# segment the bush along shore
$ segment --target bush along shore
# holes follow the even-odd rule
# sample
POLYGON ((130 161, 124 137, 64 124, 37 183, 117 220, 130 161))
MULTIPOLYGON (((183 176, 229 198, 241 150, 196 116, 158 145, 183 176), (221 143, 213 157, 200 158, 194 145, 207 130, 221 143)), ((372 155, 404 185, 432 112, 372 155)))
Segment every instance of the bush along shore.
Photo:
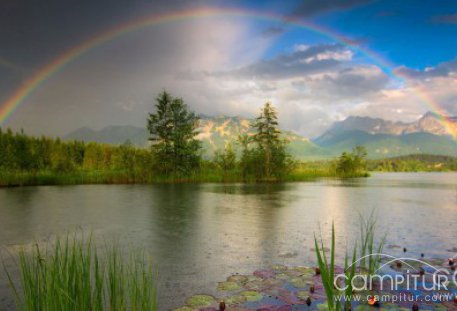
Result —
POLYGON ((251 125, 253 135, 241 135, 236 141, 227 143, 224 150, 217 151, 211 160, 203 159, 201 142, 197 140, 198 118, 184 103, 182 99, 173 97, 165 91, 157 96, 154 114, 150 113, 147 119, 147 127, 150 133, 151 146, 147 148, 136 148, 128 142, 119 146, 104 144, 73 141, 66 142, 45 137, 31 137, 22 132, 14 133, 10 130, 0 131, 0 186, 48 185, 75 184, 116 184, 170 182, 247 182, 270 181, 293 181, 306 180, 319 177, 357 177, 366 176, 366 150, 362 147, 357 147, 351 152, 346 152, 333 161, 306 164, 295 161, 287 152, 287 142, 282 136, 278 123, 277 112, 271 103, 266 103, 260 110, 259 115, 251 125))

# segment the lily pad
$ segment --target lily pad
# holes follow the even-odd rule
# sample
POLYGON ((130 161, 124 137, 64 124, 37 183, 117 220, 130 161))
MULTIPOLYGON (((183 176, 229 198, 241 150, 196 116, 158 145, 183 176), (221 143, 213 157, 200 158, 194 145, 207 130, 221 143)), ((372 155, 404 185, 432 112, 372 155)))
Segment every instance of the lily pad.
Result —
POLYGON ((234 305, 244 303, 246 301, 246 297, 242 295, 236 295, 229 297, 224 300, 226 304, 230 305, 234 305))
POLYGON ((220 282, 218 285, 218 290, 221 291, 232 291, 240 289, 240 285, 238 283, 231 281, 228 281, 224 282, 220 282))
POLYGON ((294 287, 299 288, 304 288, 306 287, 312 283, 309 279, 302 277, 291 278, 290 282, 294 287))
POLYGON ((244 287, 247 289, 252 290, 262 290, 264 287, 264 283, 260 280, 255 280, 253 281, 247 282, 244 287))
POLYGON ((306 300, 309 296, 310 298, 310 294, 309 291, 298 291, 296 294, 297 298, 304 300, 306 300))
POLYGON ((227 278, 228 283, 229 282, 236 282, 242 284, 248 281, 248 277, 243 275, 233 275, 227 278))
POLYGON ((245 291, 241 293, 246 299, 248 301, 260 301, 262 299, 262 295, 259 293, 255 291, 245 291))
POLYGON ((197 308, 200 307, 208 307, 217 303, 214 297, 207 295, 196 295, 191 297, 186 300, 186 304, 191 307, 197 308))

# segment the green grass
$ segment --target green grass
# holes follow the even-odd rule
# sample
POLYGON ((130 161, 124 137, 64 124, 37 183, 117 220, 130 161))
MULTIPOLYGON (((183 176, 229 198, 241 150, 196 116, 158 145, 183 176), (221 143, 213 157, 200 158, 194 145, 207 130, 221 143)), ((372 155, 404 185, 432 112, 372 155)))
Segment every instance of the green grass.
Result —
POLYGON ((131 256, 130 260, 126 260, 122 257, 120 249, 115 245, 105 247, 107 252, 100 257, 91 239, 71 237, 67 236, 64 240, 58 239, 52 247, 44 249, 37 245, 31 250, 24 249, 19 252, 17 260, 20 272, 20 281, 16 283, 10 273, 6 270, 16 301, 17 309, 26 311, 39 310, 53 311, 80 310, 156 310, 156 274, 152 265, 143 254, 139 253, 131 256))
MULTIPOLYGON (((205 182, 220 183, 243 182, 253 183, 254 182, 271 182, 284 181, 288 182, 313 180, 324 177, 338 177, 332 163, 323 161, 324 162, 302 162, 295 165, 294 168, 279 179, 257 180, 253 177, 245 177, 238 168, 225 171, 214 165, 210 164, 203 164, 200 169, 188 175, 156 175, 151 172, 131 172, 123 170, 77 170, 69 172, 59 172, 47 170, 34 172, 32 171, 0 171, 0 187, 30 186, 37 185, 64 185, 87 184, 140 184, 163 183, 198 183, 205 182)), ((365 173, 350 177, 366 177, 365 173)))

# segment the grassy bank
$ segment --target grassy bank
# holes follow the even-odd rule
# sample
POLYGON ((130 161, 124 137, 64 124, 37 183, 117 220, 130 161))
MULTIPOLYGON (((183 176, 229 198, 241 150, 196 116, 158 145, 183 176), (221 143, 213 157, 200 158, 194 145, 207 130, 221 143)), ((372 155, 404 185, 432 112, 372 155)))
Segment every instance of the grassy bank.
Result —
MULTIPOLYGON (((161 176, 149 171, 133 172, 126 170, 76 170, 69 172, 61 172, 54 170, 26 171, 0 171, 0 187, 34 186, 35 185, 66 185, 89 184, 141 184, 164 183, 196 183, 207 182, 220 183, 243 182, 274 182, 285 181, 289 182, 298 181, 306 181, 324 177, 340 177, 336 170, 334 162, 330 161, 300 162, 295 164, 293 168, 278 179, 260 180, 256 179, 252 176, 244 176, 239 168, 235 168, 230 170, 223 170, 213 163, 209 161, 203 163, 200 169, 188 175, 175 175, 161 176)), ((343 177, 367 177, 367 173, 363 172, 361 173, 343 177)))

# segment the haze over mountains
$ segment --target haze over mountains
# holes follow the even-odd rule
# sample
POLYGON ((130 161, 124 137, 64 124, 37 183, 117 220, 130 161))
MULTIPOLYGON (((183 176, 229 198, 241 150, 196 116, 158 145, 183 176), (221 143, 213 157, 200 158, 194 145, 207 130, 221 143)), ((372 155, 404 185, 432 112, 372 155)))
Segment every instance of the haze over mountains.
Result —
MULTIPOLYGON (((394 122, 377 118, 351 116, 342 121, 336 122, 324 133, 315 139, 309 139, 288 131, 283 132, 284 137, 290 142, 289 149, 294 156, 300 158, 323 158, 332 157, 359 145, 364 145, 368 150, 370 158, 378 158, 421 153, 426 154, 457 155, 457 144, 448 134, 447 130, 442 124, 436 114, 428 112, 418 120, 410 123, 394 122)), ((228 141, 235 145, 240 134, 251 134, 249 126, 251 120, 239 117, 229 117, 223 116, 213 117, 201 115, 198 139, 202 141, 205 156, 209 157, 213 155, 215 150, 222 149, 228 141)), ((98 131, 87 128, 81 128, 66 135, 63 139, 114 144, 121 144, 127 141, 137 146, 148 146, 148 134, 147 129, 133 126, 110 126, 98 131)), ((454 117, 450 126, 457 130, 457 118, 454 117)))

